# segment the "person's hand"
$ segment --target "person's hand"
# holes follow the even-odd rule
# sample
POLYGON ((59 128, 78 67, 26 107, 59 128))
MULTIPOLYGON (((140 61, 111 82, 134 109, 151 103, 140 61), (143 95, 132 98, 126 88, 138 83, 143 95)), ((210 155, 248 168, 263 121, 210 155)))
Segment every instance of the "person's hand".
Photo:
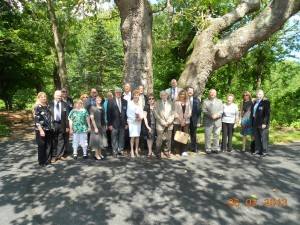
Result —
POLYGON ((98 134, 99 131, 98 128, 95 127, 94 132, 95 130, 95 134, 98 134))
POLYGON ((199 123, 198 122, 197 127, 200 127, 202 125, 199 123))
POLYGON ((237 127, 237 123, 235 123, 234 126, 235 129, 237 127))
POLYGON ((211 118, 212 116, 212 119, 216 119, 217 117, 217 115, 216 114, 212 114, 211 118))
POLYGON ((150 133, 152 131, 151 127, 147 127, 147 128, 149 131, 150 133))
POLYGON ((262 126, 262 129, 265 129, 267 127, 264 123, 262 126))
POLYGON ((68 128, 66 128, 66 133, 68 133, 70 129, 68 128))
POLYGON ((70 132, 70 136, 74 135, 73 134, 73 129, 71 127, 69 131, 70 132))
POLYGON ((185 126, 185 121, 183 119, 180 123, 182 127, 185 126))
POLYGON ((128 129, 128 124, 126 124, 125 127, 125 129, 128 129))
POLYGON ((88 132, 90 133, 91 132, 91 128, 89 126, 88 128, 88 132))
POLYGON ((45 137, 45 133, 44 130, 40 130, 40 135, 41 137, 45 137))

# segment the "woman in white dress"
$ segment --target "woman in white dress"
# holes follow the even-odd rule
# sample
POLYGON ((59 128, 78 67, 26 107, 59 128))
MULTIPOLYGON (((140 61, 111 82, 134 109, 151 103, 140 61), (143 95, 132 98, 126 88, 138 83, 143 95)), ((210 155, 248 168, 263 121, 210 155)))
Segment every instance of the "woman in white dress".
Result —
POLYGON ((134 153, 135 151, 136 156, 140 156, 139 155, 138 151, 139 147, 139 139, 141 131, 141 122, 143 118, 143 109, 141 105, 139 103, 139 91, 134 89, 133 94, 133 100, 128 103, 127 112, 127 120, 129 128, 130 143, 131 151, 130 155, 133 157, 135 156, 134 153), (135 146, 135 150, 134 152, 134 148, 135 146))

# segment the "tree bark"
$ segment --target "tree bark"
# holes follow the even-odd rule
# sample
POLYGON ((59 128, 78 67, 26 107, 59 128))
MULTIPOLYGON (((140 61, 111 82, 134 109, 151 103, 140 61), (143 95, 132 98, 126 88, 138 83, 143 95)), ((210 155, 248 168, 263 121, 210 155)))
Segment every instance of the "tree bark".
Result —
POLYGON ((181 87, 186 87, 190 86, 195 88, 196 94, 201 98, 205 88, 206 84, 210 76, 212 76, 213 72, 222 66, 234 60, 241 58, 245 52, 260 42, 267 40, 272 34, 281 29, 286 21, 300 10, 300 1, 288 0, 273 0, 256 18, 246 25, 237 29, 225 37, 214 43, 214 38, 222 32, 229 28, 248 14, 259 10, 260 6, 260 0, 244 0, 233 11, 219 18, 212 19, 209 27, 200 33, 197 37, 195 45, 191 56, 187 63, 185 68, 180 77, 178 84, 181 87))
MULTIPOLYGON (((59 89, 63 87, 68 88, 68 78, 66 66, 65 54, 64 45, 62 41, 60 32, 59 31, 58 24, 56 16, 54 7, 53 6, 52 0, 47 0, 48 11, 50 16, 51 24, 52 22, 52 29, 54 38, 55 46, 57 52, 58 64, 58 72, 60 80, 60 84, 61 86, 57 88, 59 89)), ((57 82, 55 82, 55 85, 57 85, 57 82)))
POLYGON ((152 57, 152 13, 151 4, 146 0, 115 0, 115 4, 116 4, 120 12, 121 22, 121 30, 124 52, 124 66, 123 68, 124 82, 128 82, 132 84, 132 89, 136 89, 141 84, 145 86, 145 90, 148 94, 153 92, 153 80, 152 57))

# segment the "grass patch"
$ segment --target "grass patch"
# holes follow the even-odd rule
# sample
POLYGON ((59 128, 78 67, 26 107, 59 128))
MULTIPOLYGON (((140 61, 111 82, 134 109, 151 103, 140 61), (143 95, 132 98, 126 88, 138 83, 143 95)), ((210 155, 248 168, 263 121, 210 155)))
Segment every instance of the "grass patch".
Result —
POLYGON ((11 135, 12 131, 10 127, 11 127, 11 125, 10 121, 3 117, 0 117, 0 137, 6 137, 11 135))
MULTIPOLYGON (((269 142, 271 145, 274 144, 281 144, 295 142, 300 141, 300 134, 299 129, 291 128, 277 127, 275 128, 270 128, 269 142)), ((242 136, 240 133, 240 127, 238 127, 234 130, 233 141, 233 149, 237 149, 241 150, 242 148, 242 136)), ((201 150, 205 150, 204 143, 204 129, 205 128, 201 127, 197 129, 197 140, 201 150)), ((247 146, 251 145, 250 144, 250 137, 251 136, 247 137, 247 146)), ((220 143, 221 143, 222 135, 221 133, 220 139, 220 143)))

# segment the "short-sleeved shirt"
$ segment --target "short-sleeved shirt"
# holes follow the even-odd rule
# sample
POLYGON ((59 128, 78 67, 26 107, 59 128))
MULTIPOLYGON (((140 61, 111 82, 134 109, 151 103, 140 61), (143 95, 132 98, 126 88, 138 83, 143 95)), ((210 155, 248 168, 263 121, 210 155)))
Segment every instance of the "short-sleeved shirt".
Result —
POLYGON ((69 120, 72 120, 73 124, 72 128, 74 133, 87 132, 88 130, 88 125, 86 121, 86 118, 89 117, 88 111, 86 109, 82 109, 78 110, 76 109, 72 109, 68 117, 69 120))

